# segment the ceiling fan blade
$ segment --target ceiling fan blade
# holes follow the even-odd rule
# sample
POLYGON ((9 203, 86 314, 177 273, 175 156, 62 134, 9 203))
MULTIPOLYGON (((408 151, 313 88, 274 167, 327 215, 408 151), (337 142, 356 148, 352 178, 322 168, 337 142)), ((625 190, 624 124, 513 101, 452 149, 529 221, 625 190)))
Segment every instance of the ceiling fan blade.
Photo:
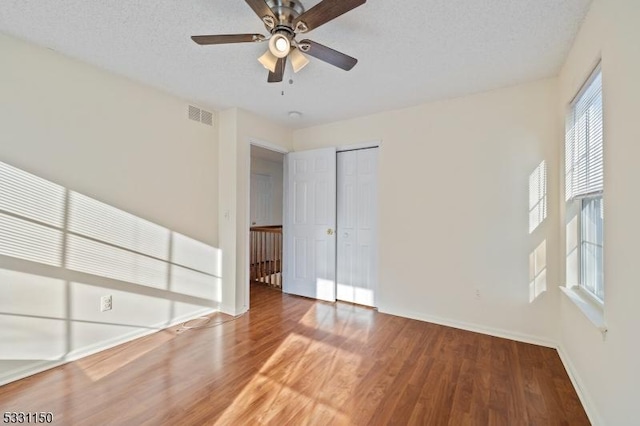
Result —
POLYGON ((293 24, 294 29, 299 22, 304 22, 308 31, 312 30, 336 18, 349 11, 366 3, 366 0, 324 0, 319 3, 296 18, 293 24))
POLYGON ((268 81, 270 83, 282 82, 283 80, 284 73, 286 64, 286 57, 283 58, 279 58, 276 64, 275 72, 269 72, 268 81))
POLYGON ((313 41, 305 39, 298 43, 302 51, 309 55, 335 66, 344 70, 349 71, 356 65, 358 61, 357 59, 335 50, 313 41))
POLYGON ((245 0, 246 2, 253 10, 260 19, 262 19, 266 16, 271 16, 274 20, 274 22, 279 22, 271 9, 270 9, 265 0, 245 0))
POLYGON ((203 45, 225 44, 234 43, 254 42, 263 41, 265 38, 265 36, 261 34, 233 34, 231 35, 206 35, 192 36, 191 39, 198 44, 203 45))

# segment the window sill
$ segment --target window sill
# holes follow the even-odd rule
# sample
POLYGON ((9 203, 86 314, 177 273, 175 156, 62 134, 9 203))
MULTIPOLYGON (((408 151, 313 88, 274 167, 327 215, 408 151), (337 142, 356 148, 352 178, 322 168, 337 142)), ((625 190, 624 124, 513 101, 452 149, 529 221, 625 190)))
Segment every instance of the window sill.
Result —
POLYGON ((562 286, 559 287, 566 297, 577 306, 577 307, 586 317, 602 334, 604 338, 607 332, 607 327, 605 323, 603 308, 595 303, 576 286, 570 288, 562 286))

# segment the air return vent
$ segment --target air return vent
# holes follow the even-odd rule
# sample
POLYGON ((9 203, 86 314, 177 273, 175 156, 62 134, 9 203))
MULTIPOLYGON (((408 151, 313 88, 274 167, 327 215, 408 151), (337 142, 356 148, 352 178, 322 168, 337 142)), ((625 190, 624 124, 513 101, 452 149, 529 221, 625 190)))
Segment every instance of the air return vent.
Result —
POLYGON ((188 105, 188 118, 191 120, 200 122, 206 125, 213 126, 213 113, 209 111, 204 110, 192 105, 188 105))
POLYGON ((191 105, 189 105, 188 109, 188 113, 189 119, 200 122, 201 120, 201 109, 191 105))
POLYGON ((212 112, 201 110, 201 122, 204 124, 211 126, 213 125, 213 116, 212 112))

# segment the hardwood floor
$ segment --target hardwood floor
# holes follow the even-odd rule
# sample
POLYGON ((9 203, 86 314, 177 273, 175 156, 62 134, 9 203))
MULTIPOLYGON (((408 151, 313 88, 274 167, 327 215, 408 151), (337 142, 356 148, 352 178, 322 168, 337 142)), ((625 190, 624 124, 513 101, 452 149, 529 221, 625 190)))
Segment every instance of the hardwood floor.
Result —
POLYGON ((329 304, 287 295, 273 289, 253 286, 251 296, 251 311, 237 320, 218 313, 206 327, 177 333, 173 328, 28 378, 0 387, 0 411, 51 411, 55 424, 70 425, 170 425, 321 424, 530 425, 585 425, 589 422, 555 350, 378 313, 370 309, 341 303, 329 304))

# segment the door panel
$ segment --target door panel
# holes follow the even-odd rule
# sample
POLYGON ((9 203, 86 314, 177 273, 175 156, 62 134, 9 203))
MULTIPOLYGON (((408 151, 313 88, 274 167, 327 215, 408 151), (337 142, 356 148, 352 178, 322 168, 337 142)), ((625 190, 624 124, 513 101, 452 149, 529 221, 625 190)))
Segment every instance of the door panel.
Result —
POLYGON ((272 208, 272 183, 271 176, 253 173, 250 180, 250 217, 252 226, 260 226, 271 225, 272 220, 271 216, 272 208))
POLYGON ((336 156, 334 147, 325 149, 297 152, 287 154, 286 162, 288 195, 285 208, 284 249, 286 262, 283 292, 335 302, 335 239, 336 185, 336 156))
POLYGON ((376 271, 377 259, 377 158, 378 148, 337 153, 338 176, 337 241, 338 246, 337 267, 337 299, 369 306, 376 306, 375 294, 377 287, 377 275, 376 271))

